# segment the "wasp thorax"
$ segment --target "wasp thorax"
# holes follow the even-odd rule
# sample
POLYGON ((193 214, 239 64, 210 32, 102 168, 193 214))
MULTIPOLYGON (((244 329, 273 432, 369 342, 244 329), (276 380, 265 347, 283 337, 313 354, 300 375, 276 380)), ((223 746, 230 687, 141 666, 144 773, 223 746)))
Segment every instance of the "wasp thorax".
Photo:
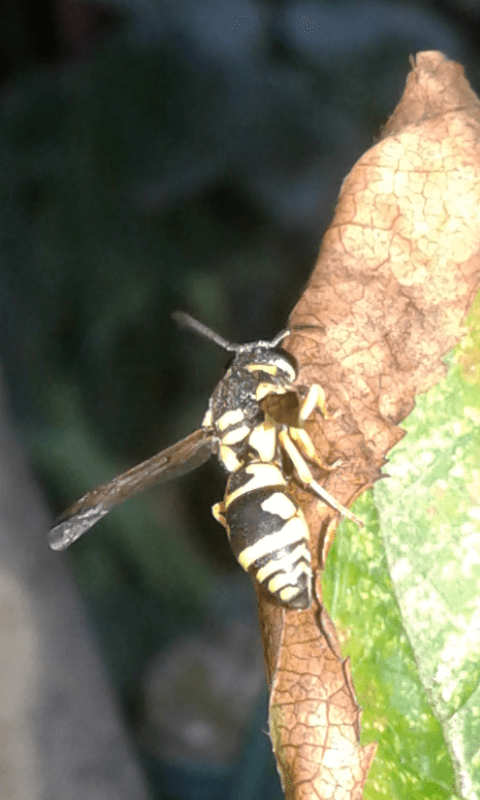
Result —
POLYGON ((214 426, 219 440, 219 453, 220 459, 227 471, 231 472, 239 468, 246 455, 249 444, 249 437, 265 419, 265 412, 260 403, 268 396, 282 395, 291 390, 291 385, 297 374, 295 361, 288 353, 280 348, 252 347, 237 352, 224 376, 215 389, 210 399, 209 409, 203 423, 214 426))

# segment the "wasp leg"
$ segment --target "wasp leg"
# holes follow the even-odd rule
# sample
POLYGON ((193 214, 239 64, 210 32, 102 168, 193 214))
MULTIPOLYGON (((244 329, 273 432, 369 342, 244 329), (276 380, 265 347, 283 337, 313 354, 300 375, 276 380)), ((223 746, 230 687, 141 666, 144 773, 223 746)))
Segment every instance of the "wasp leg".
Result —
MULTIPOLYGON (((289 434, 296 444, 309 460, 315 463, 323 469, 327 471, 331 471, 341 464, 341 460, 337 460, 334 464, 330 465, 324 463, 317 453, 310 437, 306 430, 302 427, 289 426, 289 434)), ((322 387, 318 384, 312 384, 300 407, 299 414, 299 424, 303 425, 315 408, 319 409, 325 419, 331 417, 326 407, 326 402, 325 393, 322 387)))
POLYGON ((312 384, 309 389, 307 394, 301 405, 299 412, 299 422, 304 423, 316 407, 321 411, 324 418, 328 418, 329 416, 326 406, 326 399, 324 389, 318 384, 312 384))
POLYGON ((327 471, 331 471, 337 467, 341 462, 337 460, 331 466, 323 462, 316 452, 315 447, 309 435, 305 429, 292 426, 288 426, 288 432, 289 438, 293 440, 298 450, 299 450, 311 461, 327 471))
POLYGON ((215 519, 219 522, 226 528, 227 526, 225 515, 225 505, 223 501, 212 506, 212 514, 215 519))
POLYGON ((350 511, 333 498, 322 486, 316 482, 307 464, 286 430, 279 431, 279 440, 282 446, 289 456, 300 479, 306 487, 314 492, 328 504, 336 510, 342 515, 355 522, 360 526, 363 526, 363 522, 350 511))

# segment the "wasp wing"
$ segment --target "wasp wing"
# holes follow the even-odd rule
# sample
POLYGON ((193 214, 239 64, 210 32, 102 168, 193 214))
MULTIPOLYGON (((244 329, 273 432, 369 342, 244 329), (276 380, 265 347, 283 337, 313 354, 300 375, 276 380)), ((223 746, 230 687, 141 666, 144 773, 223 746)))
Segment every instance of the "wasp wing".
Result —
POLYGON ((116 506, 152 485, 184 474, 206 462, 215 449, 216 443, 211 429, 200 428, 175 444, 83 496, 63 513, 58 524, 49 531, 48 540, 50 547, 55 550, 64 550, 87 531, 116 506))

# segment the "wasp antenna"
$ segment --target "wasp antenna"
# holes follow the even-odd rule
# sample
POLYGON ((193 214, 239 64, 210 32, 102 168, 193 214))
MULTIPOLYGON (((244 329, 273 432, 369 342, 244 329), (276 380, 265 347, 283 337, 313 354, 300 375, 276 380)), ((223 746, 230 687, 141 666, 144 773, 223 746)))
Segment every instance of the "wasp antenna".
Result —
POLYGON ((260 340, 243 344, 230 344, 228 349, 237 352, 246 352, 261 349, 270 350, 275 349, 282 340, 292 333, 290 330, 284 330, 278 334, 274 339, 269 341, 265 340, 260 340))
POLYGON ((318 324, 314 325, 306 324, 303 324, 299 325, 293 326, 290 328, 290 332, 300 331, 305 330, 325 330, 323 329, 325 328, 318 324))
POLYGON ((213 341, 227 351, 240 353, 258 348, 274 349, 283 339, 290 335, 291 331, 289 328, 282 331, 271 341, 259 341, 250 343, 238 344, 229 342, 205 325, 184 312, 178 311, 174 311, 171 316, 179 325, 191 328, 201 335, 213 341))
POLYGON ((188 327, 192 329, 201 335, 213 341, 227 351, 237 351, 241 346, 227 341, 223 337, 212 330, 186 313, 179 311, 172 312, 173 319, 181 326, 188 327))
POLYGON ((277 336, 270 342, 270 346, 273 348, 277 347, 280 342, 291 334, 291 330, 290 329, 286 329, 277 334, 277 336))

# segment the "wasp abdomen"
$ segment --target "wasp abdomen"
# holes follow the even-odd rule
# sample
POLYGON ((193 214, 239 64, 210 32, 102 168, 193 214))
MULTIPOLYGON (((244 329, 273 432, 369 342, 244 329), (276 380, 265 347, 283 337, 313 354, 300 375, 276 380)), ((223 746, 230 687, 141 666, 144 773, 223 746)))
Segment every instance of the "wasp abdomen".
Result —
POLYGON ((255 579, 284 604, 295 609, 307 608, 311 601, 312 572, 309 545, 309 531, 303 514, 288 493, 285 477, 278 465, 259 462, 252 462, 237 471, 229 479, 225 498, 224 513, 225 524, 232 550, 242 567, 253 575, 255 579))

